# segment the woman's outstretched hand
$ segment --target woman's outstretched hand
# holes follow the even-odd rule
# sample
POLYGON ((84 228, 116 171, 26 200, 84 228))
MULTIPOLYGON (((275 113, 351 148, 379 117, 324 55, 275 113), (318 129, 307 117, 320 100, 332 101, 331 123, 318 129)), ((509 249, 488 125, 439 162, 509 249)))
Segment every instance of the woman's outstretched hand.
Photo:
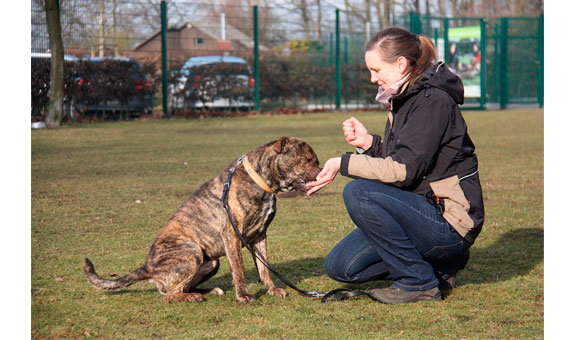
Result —
POLYGON ((310 196, 319 190, 331 183, 332 183, 340 169, 341 157, 337 157, 335 158, 331 158, 326 161, 322 170, 317 176, 315 181, 309 182, 305 185, 310 188, 306 193, 307 196, 310 196))
MULTIPOLYGON (((343 122, 342 126, 345 138, 348 144, 366 150, 370 148, 374 138, 367 132, 367 130, 361 122, 354 117, 352 117, 343 122)), ((306 193, 307 196, 310 196, 329 184, 332 183, 340 169, 341 157, 334 158, 331 158, 326 161, 322 170, 317 176, 315 181, 307 182, 306 186, 310 188, 306 193)))
POLYGON ((370 135, 367 130, 361 122, 354 117, 351 117, 343 122, 342 126, 345 138, 347 143, 353 146, 361 148, 365 151, 371 147, 373 140, 373 136, 370 135))

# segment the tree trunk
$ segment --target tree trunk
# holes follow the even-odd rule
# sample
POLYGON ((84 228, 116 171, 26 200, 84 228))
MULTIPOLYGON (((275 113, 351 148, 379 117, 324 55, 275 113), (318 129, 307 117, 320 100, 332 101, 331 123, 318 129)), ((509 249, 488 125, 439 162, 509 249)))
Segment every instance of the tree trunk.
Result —
POLYGON ((391 26, 392 25, 393 7, 393 0, 384 0, 384 26, 387 27, 391 26))
POLYGON ((308 41, 310 40, 310 19, 308 15, 308 9, 306 0, 301 0, 300 3, 300 9, 303 22, 304 34, 305 40, 308 41))
POLYGON ((321 40, 321 34, 322 32, 321 27, 322 17, 321 0, 316 0, 317 10, 317 16, 315 28, 315 39, 322 41, 321 40))
POLYGON ((366 42, 367 40, 368 42, 371 37, 372 33, 371 32, 371 0, 364 0, 365 10, 365 26, 366 42))
POLYGON ((445 16, 444 12, 445 13, 443 4, 443 0, 438 0, 437 4, 438 6, 438 12, 440 13, 438 13, 440 17, 444 17, 445 16))
POLYGON ((384 28, 383 9, 382 10, 383 4, 382 0, 376 0, 376 6, 375 4, 376 9, 376 13, 378 20, 378 26, 377 30, 380 30, 384 28))
POLYGON ((58 0, 45 0, 45 6, 51 54, 50 85, 48 96, 49 98, 46 120, 47 126, 60 126, 63 116, 64 79, 64 55, 59 14, 59 7, 58 0))
POLYGON ((100 29, 99 34, 100 38, 99 43, 99 57, 102 58, 104 57, 105 34, 104 31, 105 19, 104 21, 105 15, 105 4, 104 0, 102 0, 101 3, 101 14, 100 29))
POLYGON ((452 16, 459 16, 459 11, 460 13, 458 6, 458 1, 456 0, 450 0, 452 9, 452 16))
POLYGON ((416 12, 419 16, 421 14, 420 5, 420 1, 418 0, 414 0, 415 14, 416 12))

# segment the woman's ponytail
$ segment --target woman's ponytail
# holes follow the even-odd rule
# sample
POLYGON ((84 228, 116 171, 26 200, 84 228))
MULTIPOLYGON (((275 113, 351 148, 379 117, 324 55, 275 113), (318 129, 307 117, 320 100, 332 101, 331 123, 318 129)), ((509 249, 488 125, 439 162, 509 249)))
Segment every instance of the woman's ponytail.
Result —
POLYGON ((436 62, 438 58, 436 50, 433 42, 428 37, 424 35, 419 34, 415 35, 418 45, 420 46, 421 52, 420 56, 414 61, 413 68, 411 74, 409 78, 410 84, 414 84, 423 74, 428 68, 436 62))

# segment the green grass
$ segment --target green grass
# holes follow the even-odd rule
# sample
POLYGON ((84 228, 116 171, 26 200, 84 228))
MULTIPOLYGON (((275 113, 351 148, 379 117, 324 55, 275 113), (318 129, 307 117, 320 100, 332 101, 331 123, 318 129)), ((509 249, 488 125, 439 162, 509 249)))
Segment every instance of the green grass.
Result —
MULTIPOLYGON (((101 339, 241 339, 307 338, 312 339, 443 339, 514 339, 543 338, 543 110, 463 112, 479 158, 486 211, 484 230, 472 248, 469 265, 458 276, 459 286, 442 301, 390 306, 363 298, 326 304, 301 296, 286 287, 289 296, 283 300, 268 296, 257 279, 251 256, 244 250, 249 291, 259 298, 252 304, 235 303, 228 263, 224 258, 219 273, 209 281, 227 291, 223 297, 209 296, 203 304, 164 303, 152 284, 143 281, 117 293, 103 293, 92 288, 86 281, 82 270, 84 257, 89 257, 102 276, 123 275, 142 264, 158 231, 185 198, 201 184, 216 175, 237 157, 260 145, 284 135, 302 137, 315 149, 322 163, 328 158, 351 150, 342 137, 341 123, 350 113, 205 119, 87 124, 32 132, 32 218, 31 235, 32 337, 38 339, 97 337, 101 339)), ((316 196, 278 199, 278 211, 268 233, 269 263, 303 289, 323 291, 348 286, 328 279, 323 270, 323 258, 338 241, 355 228, 342 203, 341 192, 348 179, 340 176, 316 196)), ((383 132, 386 114, 373 113, 353 113, 373 132, 383 132)), ((353 286, 362 289, 387 286, 389 281, 353 286)))

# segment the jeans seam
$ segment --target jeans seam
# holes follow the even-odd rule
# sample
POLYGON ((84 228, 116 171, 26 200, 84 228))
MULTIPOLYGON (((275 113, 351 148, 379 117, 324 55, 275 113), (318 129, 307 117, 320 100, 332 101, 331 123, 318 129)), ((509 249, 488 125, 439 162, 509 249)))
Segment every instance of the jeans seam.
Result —
POLYGON ((443 223, 443 221, 438 221, 424 214, 419 210, 401 200, 396 198, 393 196, 384 193, 376 192, 371 194, 376 195, 382 195, 393 200, 402 204, 402 205, 407 207, 413 211, 414 211, 425 218, 433 222, 434 223, 443 223))
MULTIPOLYGON (((444 249, 451 248, 462 245, 463 243, 462 239, 461 241, 457 241, 456 243, 450 244, 448 245, 434 246, 423 254, 422 253, 423 257, 428 257, 428 254, 437 249, 444 249)), ((436 259, 440 259, 443 257, 439 257, 436 259)))
POLYGON ((348 264, 344 269, 344 274, 346 275, 346 279, 351 280, 349 279, 353 279, 347 274, 349 274, 349 270, 353 264, 355 264, 359 258, 369 251, 373 249, 373 247, 371 246, 367 246, 359 252, 350 260, 348 264))

